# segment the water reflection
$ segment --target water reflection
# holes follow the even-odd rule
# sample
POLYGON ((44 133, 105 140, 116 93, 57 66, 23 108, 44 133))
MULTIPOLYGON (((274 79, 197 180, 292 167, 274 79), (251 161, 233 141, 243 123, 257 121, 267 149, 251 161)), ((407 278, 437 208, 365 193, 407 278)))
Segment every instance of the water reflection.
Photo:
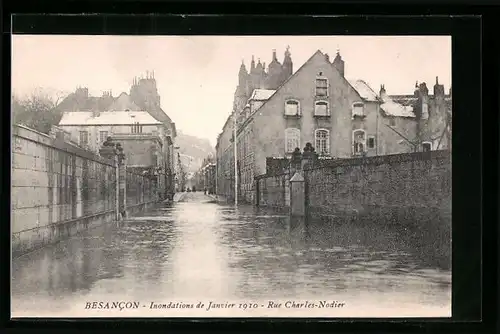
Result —
POLYGON ((187 195, 184 202, 157 208, 122 222, 95 228, 58 244, 19 258, 13 262, 12 287, 13 310, 41 309, 60 310, 85 296, 94 300, 98 298, 112 300, 127 298, 144 301, 198 298, 239 299, 288 298, 310 298, 330 296, 342 293, 351 297, 368 296, 378 302, 408 300, 420 308, 424 302, 430 305, 450 305, 450 242, 432 242, 430 229, 389 226, 379 222, 307 221, 292 219, 269 210, 243 206, 236 207, 219 205, 208 200, 200 192, 187 195))

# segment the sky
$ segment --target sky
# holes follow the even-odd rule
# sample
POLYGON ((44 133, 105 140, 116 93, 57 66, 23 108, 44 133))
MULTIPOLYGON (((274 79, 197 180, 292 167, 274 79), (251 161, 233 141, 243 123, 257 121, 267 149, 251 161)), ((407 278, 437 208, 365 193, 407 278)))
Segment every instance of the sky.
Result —
POLYGON ((231 110, 241 64, 243 60, 248 70, 252 55, 268 65, 272 59, 272 50, 276 48, 278 59, 281 63, 285 49, 289 45, 295 71, 317 50, 328 53, 332 60, 338 49, 345 63, 345 76, 349 79, 363 79, 377 92, 383 83, 388 94, 412 94, 416 82, 426 82, 431 92, 437 75, 447 92, 451 83, 451 36, 186 36, 121 36, 13 35, 12 40, 12 93, 23 96, 41 88, 53 94, 71 93, 79 86, 88 88, 91 95, 100 96, 103 91, 112 91, 113 96, 117 96, 122 92, 129 92, 134 77, 144 76, 153 70, 161 100, 161 107, 172 119, 181 132, 210 140, 213 146, 231 110))

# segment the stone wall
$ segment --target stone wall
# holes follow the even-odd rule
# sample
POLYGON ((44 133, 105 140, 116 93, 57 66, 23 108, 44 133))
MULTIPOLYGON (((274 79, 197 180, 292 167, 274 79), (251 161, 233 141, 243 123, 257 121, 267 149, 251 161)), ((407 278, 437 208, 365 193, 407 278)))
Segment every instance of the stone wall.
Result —
MULTIPOLYGON (((306 194, 306 204, 309 214, 320 216, 337 216, 366 215, 388 220, 443 219, 451 222, 451 155, 449 151, 424 152, 351 159, 318 160, 314 167, 304 171, 306 194)), ((258 185, 259 204, 267 206, 281 206, 285 204, 285 182, 286 174, 280 175, 263 175, 256 178, 258 185)))
MULTIPOLYGON (((114 220, 116 216, 116 169, 113 162, 65 141, 63 136, 51 137, 23 126, 15 125, 12 130, 11 203, 11 227, 13 256, 17 256, 99 224, 114 220)), ((138 205, 140 200, 149 201, 152 196, 130 194, 130 201, 138 205)), ((146 183, 146 188, 152 185, 146 183)), ((154 191, 147 190, 146 194, 154 191)))
POLYGON ((127 168, 126 177, 126 195, 127 209, 132 207, 144 203, 150 203, 156 201, 159 197, 159 193, 155 195, 155 182, 151 176, 145 175, 141 173, 137 170, 133 168, 127 168))
POLYGON ((448 150, 381 156, 362 159, 345 159, 333 161, 323 161, 321 165, 304 172, 308 196, 308 207, 313 212, 324 215, 335 215, 341 213, 348 213, 380 215, 391 220, 393 215, 400 216, 412 216, 416 213, 426 214, 435 211, 444 216, 451 215, 451 156, 448 150))
POLYGON ((256 199, 258 206, 265 206, 280 209, 287 209, 290 203, 289 188, 289 180, 290 178, 288 173, 280 173, 282 174, 270 175, 262 175, 255 178, 257 194, 256 199))

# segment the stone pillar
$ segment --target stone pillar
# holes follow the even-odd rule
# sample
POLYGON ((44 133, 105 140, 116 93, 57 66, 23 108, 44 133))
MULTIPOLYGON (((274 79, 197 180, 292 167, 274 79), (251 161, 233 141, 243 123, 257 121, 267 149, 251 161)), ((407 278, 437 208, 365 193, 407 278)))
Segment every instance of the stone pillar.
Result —
POLYGON ((116 150, 114 145, 111 140, 111 137, 108 137, 101 148, 99 149, 99 153, 101 157, 114 161, 115 173, 116 182, 115 183, 115 204, 116 220, 121 220, 121 216, 119 206, 119 173, 118 158, 116 150))
POLYGON ((295 216, 300 217, 305 217, 305 191, 304 178, 302 175, 301 171, 297 171, 290 180, 290 213, 293 218, 295 216))
POLYGON ((122 148, 120 143, 116 143, 116 149, 118 162, 119 178, 118 180, 119 184, 119 208, 121 214, 123 218, 127 218, 126 203, 126 179, 127 175, 126 170, 125 156, 123 152, 123 148, 122 148))

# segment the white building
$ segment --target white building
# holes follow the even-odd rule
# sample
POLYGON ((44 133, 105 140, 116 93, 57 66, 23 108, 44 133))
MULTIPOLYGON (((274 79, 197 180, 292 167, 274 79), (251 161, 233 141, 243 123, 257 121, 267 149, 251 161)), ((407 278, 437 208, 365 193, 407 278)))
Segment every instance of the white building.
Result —
POLYGON ((58 126, 71 134, 71 140, 79 144, 78 145, 91 151, 98 152, 101 146, 108 136, 121 135, 147 135, 158 136, 163 145, 165 132, 164 125, 153 117, 146 111, 123 111, 91 112, 78 111, 76 112, 64 112, 58 126))

